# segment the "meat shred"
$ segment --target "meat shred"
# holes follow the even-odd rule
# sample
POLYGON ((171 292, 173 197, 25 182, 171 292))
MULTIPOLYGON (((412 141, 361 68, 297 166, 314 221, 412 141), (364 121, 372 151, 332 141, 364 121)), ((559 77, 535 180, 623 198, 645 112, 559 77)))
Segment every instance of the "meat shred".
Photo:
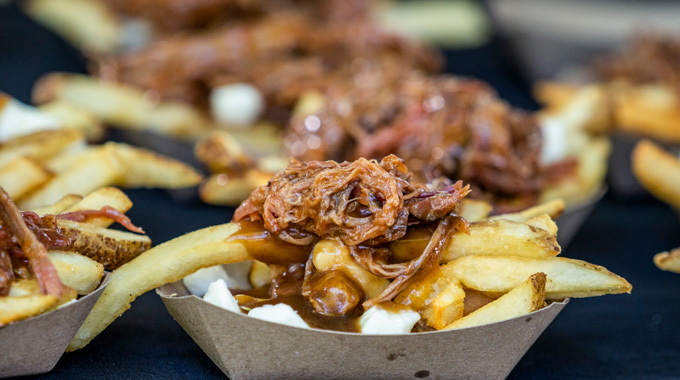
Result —
POLYGON ((188 103, 208 111, 210 93, 213 88, 229 84, 246 82, 256 87, 265 97, 267 118, 284 123, 300 94, 310 90, 324 91, 331 83, 352 81, 362 73, 366 62, 385 71, 385 75, 397 77, 411 69, 434 71, 440 66, 439 56, 434 50, 381 31, 360 10, 356 16, 350 11, 329 14, 327 8, 342 8, 341 1, 334 1, 335 6, 310 6, 314 10, 297 9, 284 7, 278 12, 265 12, 251 18, 233 18, 209 28, 188 33, 174 33, 159 39, 141 50, 128 52, 104 59, 99 63, 98 74, 101 78, 126 83, 138 87, 161 99, 188 103))
POLYGON ((53 277, 55 273, 50 262, 42 252, 46 249, 63 250, 69 250, 74 241, 66 236, 56 222, 60 219, 82 222, 91 217, 99 217, 108 218, 119 223, 131 231, 143 233, 142 229, 134 225, 127 216, 109 206, 105 206, 98 210, 83 210, 64 213, 57 215, 47 214, 42 216, 30 211, 19 211, 6 193, 0 188, 0 206, 2 216, 0 226, 0 296, 6 296, 17 272, 25 273, 25 266, 16 267, 16 262, 26 261, 29 266, 40 282, 41 288, 51 294, 59 294, 64 288, 53 277))
POLYGON ((261 220, 267 230, 288 242, 306 245, 313 241, 313 237, 338 238, 351 247, 365 242, 374 245, 396 240, 405 234, 410 219, 414 222, 430 223, 454 211, 459 201, 468 194, 469 188, 460 182, 442 189, 430 189, 425 184, 411 183, 411 176, 401 159, 391 154, 380 162, 361 158, 353 162, 313 161, 306 163, 293 160, 287 168, 273 177, 268 184, 257 189, 250 196, 235 212, 234 220, 261 220))
POLYGON ((615 55, 598 60, 595 64, 596 73, 602 78, 608 80, 624 80, 638 84, 652 83, 667 85, 675 91, 680 93, 680 39, 671 37, 664 37, 657 35, 648 34, 637 36, 632 42, 627 50, 615 55))
POLYGON ((312 115, 292 118, 287 128, 288 135, 284 143, 290 155, 303 160, 353 160, 359 157, 376 158, 393 153, 404 159, 419 181, 427 182, 442 176, 459 179, 471 184, 474 197, 488 200, 495 204, 512 203, 519 207, 527 206, 535 202, 540 191, 551 179, 547 174, 549 169, 541 166, 539 160, 542 141, 540 128, 533 117, 510 107, 498 98, 494 91, 481 81, 449 76, 428 77, 415 73, 395 81, 376 73, 363 81, 362 85, 336 86, 327 92, 325 106, 312 115), (308 117, 315 117, 317 127, 309 130, 308 117), (308 144, 313 138, 322 144, 308 144))

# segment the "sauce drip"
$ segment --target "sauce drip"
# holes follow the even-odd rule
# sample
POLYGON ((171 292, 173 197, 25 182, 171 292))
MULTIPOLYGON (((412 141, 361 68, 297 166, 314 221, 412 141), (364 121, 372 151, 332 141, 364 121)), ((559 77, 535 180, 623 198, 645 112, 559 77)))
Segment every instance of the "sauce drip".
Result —
POLYGON ((241 228, 227 240, 232 241, 236 241, 244 245, 248 253, 252 258, 267 264, 286 265, 297 263, 304 264, 307 260, 314 245, 302 246, 288 243, 280 239, 265 229, 261 223, 244 220, 235 223, 241 228))

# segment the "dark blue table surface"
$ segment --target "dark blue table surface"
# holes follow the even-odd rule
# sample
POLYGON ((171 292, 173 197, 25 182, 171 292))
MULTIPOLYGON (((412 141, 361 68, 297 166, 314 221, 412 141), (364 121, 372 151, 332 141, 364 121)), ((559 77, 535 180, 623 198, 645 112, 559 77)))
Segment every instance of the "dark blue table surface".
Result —
MULTIPOLYGON (((658 252, 680 246, 680 218, 666 206, 650 197, 628 200, 605 196, 563 255, 599 264, 628 279, 634 286, 633 294, 573 300, 542 335, 510 375, 509 379, 680 379, 680 275, 660 271, 653 265, 652 256, 658 252)), ((154 379, 225 378, 222 373, 169 315, 158 297, 152 291, 137 299, 133 307, 83 350, 65 354, 52 372, 35 378, 56 379, 154 379)), ((60 39, 23 16, 15 6, 0 7, 0 89, 26 102, 30 102, 30 89, 39 75, 54 71, 84 72, 86 62, 78 52, 60 39)), ((158 190, 132 190, 127 192, 135 204, 129 215, 136 224, 143 226, 155 243, 161 243, 188 231, 229 221, 233 210, 201 204, 195 201, 179 201, 169 193, 158 190)), ((505 64, 498 50, 498 42, 479 48, 447 52, 449 72, 481 78, 491 83, 503 98, 516 106, 531 109, 537 107, 530 95, 528 85, 505 64)))

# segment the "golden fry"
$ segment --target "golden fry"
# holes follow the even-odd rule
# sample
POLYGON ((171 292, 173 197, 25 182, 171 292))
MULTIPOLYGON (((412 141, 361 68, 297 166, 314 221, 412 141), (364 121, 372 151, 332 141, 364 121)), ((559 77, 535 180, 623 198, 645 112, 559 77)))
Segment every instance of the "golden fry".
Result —
POLYGON ((669 252, 664 252, 654 255, 654 261, 655 265, 660 269, 677 273, 680 273, 680 248, 677 248, 669 252))
POLYGON ((51 178, 51 174, 33 160, 25 157, 18 157, 0 168, 0 184, 13 199, 17 200, 23 197, 46 182, 51 178))
POLYGON ((112 322, 129 308, 132 301, 138 296, 161 285, 176 281, 202 268, 220 264, 239 262, 250 259, 243 244, 233 241, 227 241, 227 238, 240 229, 236 224, 224 224, 203 229, 184 235, 150 249, 113 272, 109 284, 71 343, 68 350, 72 351, 83 347, 112 322))
POLYGON ((54 266, 63 284, 73 289, 80 295, 85 295, 90 293, 97 288, 102 278, 104 269, 103 265, 85 256, 75 252, 49 251, 48 254, 50 260, 54 266))
POLYGON ((470 327, 502 321, 533 312, 540 309, 544 306, 545 302, 546 275, 543 273, 536 273, 531 276, 525 281, 504 295, 445 327, 445 329, 452 329, 470 327))
MULTIPOLYGON (((663 201, 668 203, 676 209, 680 209, 680 158, 664 151, 662 148, 648 140, 642 140, 635 147, 632 154, 632 166, 633 172, 639 183, 647 190, 656 197, 663 201)), ((677 128, 680 129, 680 123, 677 128)))
POLYGON ((75 222, 68 220, 58 220, 57 224, 61 229, 64 236, 70 238, 72 242, 69 248, 74 251, 91 258, 104 265, 107 270, 112 270, 129 261, 136 257, 151 247, 151 241, 148 236, 99 227, 91 224, 75 222))
POLYGON ((557 300, 572 297, 579 298, 610 294, 629 293, 633 287, 624 279, 610 272, 606 268, 578 260, 554 257, 533 258, 509 256, 466 256, 449 263, 456 278, 467 287, 480 291, 493 294, 502 294, 508 292, 534 273, 543 272, 549 277, 546 287, 546 299, 557 300))

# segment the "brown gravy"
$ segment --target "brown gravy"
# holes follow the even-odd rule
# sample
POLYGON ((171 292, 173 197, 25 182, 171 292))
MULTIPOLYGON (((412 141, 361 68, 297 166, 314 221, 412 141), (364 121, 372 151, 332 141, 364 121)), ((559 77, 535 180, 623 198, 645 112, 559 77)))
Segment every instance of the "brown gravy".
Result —
POLYGON ((310 255, 313 245, 303 246, 288 243, 280 239, 268 231, 258 222, 243 220, 235 223, 239 225, 240 229, 227 240, 242 243, 251 257, 259 261, 269 264, 287 265, 297 263, 305 263, 310 255))
POLYGON ((309 326, 314 328, 347 332, 359 332, 358 320, 362 313, 362 308, 356 308, 348 314, 341 316, 328 316, 317 313, 312 306, 301 294, 295 295, 286 295, 273 298, 260 298, 265 292, 268 293, 268 287, 246 291, 235 296, 240 306, 247 309, 250 309, 264 305, 272 305, 284 303, 292 307, 309 326))

